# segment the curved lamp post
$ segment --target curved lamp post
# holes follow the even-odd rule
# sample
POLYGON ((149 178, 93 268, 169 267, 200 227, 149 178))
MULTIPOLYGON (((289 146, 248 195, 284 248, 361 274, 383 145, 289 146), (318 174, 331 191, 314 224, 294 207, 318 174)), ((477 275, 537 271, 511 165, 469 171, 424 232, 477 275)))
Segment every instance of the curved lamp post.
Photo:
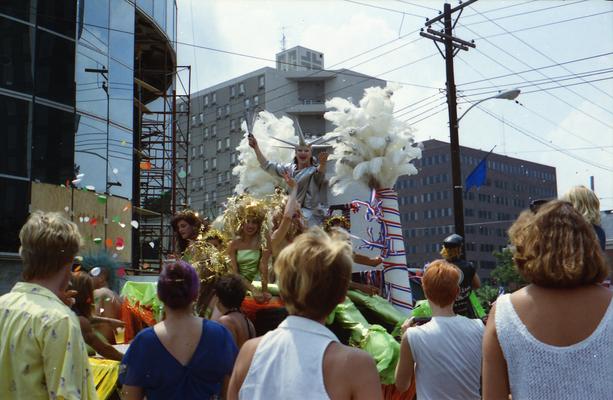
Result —
POLYGON ((511 90, 505 91, 494 96, 488 97, 480 100, 472 104, 457 120, 458 123, 472 108, 485 101, 492 99, 499 99, 514 100, 518 97, 521 92, 521 89, 515 89, 511 90))
MULTIPOLYGON (((460 147, 458 137, 458 126, 459 122, 472 108, 485 101, 492 99, 498 99, 515 100, 519 95, 521 91, 517 89, 505 91, 493 96, 482 99, 474 103, 457 119, 450 118, 450 134, 452 182, 453 194, 454 216, 455 233, 460 234, 465 240, 464 221, 463 190, 463 184, 461 176, 460 147)), ((450 116, 456 114, 450 111, 450 116)), ((463 255, 466 254, 464 249, 463 255)))

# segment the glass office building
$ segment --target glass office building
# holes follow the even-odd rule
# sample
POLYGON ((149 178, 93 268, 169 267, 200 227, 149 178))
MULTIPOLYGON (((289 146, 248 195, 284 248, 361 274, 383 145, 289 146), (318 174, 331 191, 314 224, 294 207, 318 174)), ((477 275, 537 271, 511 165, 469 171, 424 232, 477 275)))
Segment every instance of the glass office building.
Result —
POLYGON ((175 0, 31 0, 2 0, 0 4, 0 122, 3 126, 0 139, 0 254, 16 254, 19 245, 18 232, 29 212, 31 182, 39 182, 57 185, 70 183, 83 173, 81 181, 74 181, 77 187, 94 187, 96 192, 132 199, 138 192, 139 159, 136 144, 140 139, 142 108, 158 101, 161 93, 141 90, 136 81, 145 81, 166 94, 172 88, 174 80, 167 78, 176 66, 175 42, 177 9, 175 0))

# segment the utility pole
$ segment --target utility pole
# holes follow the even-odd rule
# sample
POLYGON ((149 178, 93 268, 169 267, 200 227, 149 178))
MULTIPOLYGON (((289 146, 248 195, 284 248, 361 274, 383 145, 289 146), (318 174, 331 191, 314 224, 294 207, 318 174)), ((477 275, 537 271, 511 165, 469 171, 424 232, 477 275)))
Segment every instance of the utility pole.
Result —
POLYGON ((450 144, 452 176, 453 201, 455 232, 465 239, 463 196, 463 187, 461 171, 458 129, 457 103, 453 57, 461 50, 468 51, 468 47, 475 48, 475 43, 453 37, 453 29, 464 8, 478 0, 470 0, 453 8, 448 3, 444 3, 444 12, 433 19, 428 19, 425 24, 427 31, 421 31, 419 35, 433 40, 443 58, 446 62, 446 82, 450 135, 450 144), (444 29, 439 31, 432 29, 432 24, 443 20, 444 29), (459 11, 455 22, 452 21, 452 14, 459 11), (440 48, 438 43, 444 44, 444 53, 440 48))

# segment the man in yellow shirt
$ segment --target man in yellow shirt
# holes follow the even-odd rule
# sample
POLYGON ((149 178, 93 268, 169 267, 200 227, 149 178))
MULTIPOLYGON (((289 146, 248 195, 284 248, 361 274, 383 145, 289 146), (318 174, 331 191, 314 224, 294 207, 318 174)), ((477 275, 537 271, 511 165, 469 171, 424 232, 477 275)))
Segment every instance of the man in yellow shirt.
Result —
POLYGON ((61 299, 67 289, 72 261, 79 249, 81 238, 76 225, 56 213, 34 212, 20 231, 20 254, 24 263, 23 277, 25 282, 16 283, 11 292, 0 298, 0 399, 97 399, 92 374, 77 318, 61 299))

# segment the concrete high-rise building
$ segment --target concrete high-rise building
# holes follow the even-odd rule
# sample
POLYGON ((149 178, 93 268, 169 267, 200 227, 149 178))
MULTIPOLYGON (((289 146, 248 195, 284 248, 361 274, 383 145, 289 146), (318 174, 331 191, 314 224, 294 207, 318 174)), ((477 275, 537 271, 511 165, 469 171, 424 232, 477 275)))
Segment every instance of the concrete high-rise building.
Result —
MULTIPOLYGON (((313 135, 320 135, 333 129, 332 125, 323 118, 326 100, 335 97, 351 98, 355 103, 361 99, 365 88, 386 85, 386 81, 348 70, 325 70, 321 53, 298 46, 277 54, 277 68, 265 67, 192 94, 189 121, 186 116, 178 121, 184 132, 190 123, 190 131, 187 175, 188 203, 191 208, 211 217, 219 213, 226 198, 231 195, 238 179, 232 175, 232 169, 237 163, 237 146, 243 137, 240 127, 246 116, 265 109, 279 117, 286 115, 298 118, 303 132, 313 135)), ((179 104, 179 111, 186 109, 186 104, 179 104)))
MULTIPOLYGON (((467 259, 480 268, 480 276, 486 276, 496 266, 493 251, 499 251, 507 245, 507 230, 521 211, 527 208, 532 200, 557 197, 555 168, 519 159, 492 153, 487 158, 487 182, 478 189, 474 188, 464 193, 465 237, 467 259)), ((415 163, 419 170, 419 175, 400 177, 396 187, 399 193, 399 206, 404 234, 408 266, 421 267, 426 263, 440 257, 441 242, 444 238, 454 232, 450 144, 436 140, 428 140, 423 143, 423 157, 415 163)), ((462 183, 488 152, 461 146, 462 183)))

